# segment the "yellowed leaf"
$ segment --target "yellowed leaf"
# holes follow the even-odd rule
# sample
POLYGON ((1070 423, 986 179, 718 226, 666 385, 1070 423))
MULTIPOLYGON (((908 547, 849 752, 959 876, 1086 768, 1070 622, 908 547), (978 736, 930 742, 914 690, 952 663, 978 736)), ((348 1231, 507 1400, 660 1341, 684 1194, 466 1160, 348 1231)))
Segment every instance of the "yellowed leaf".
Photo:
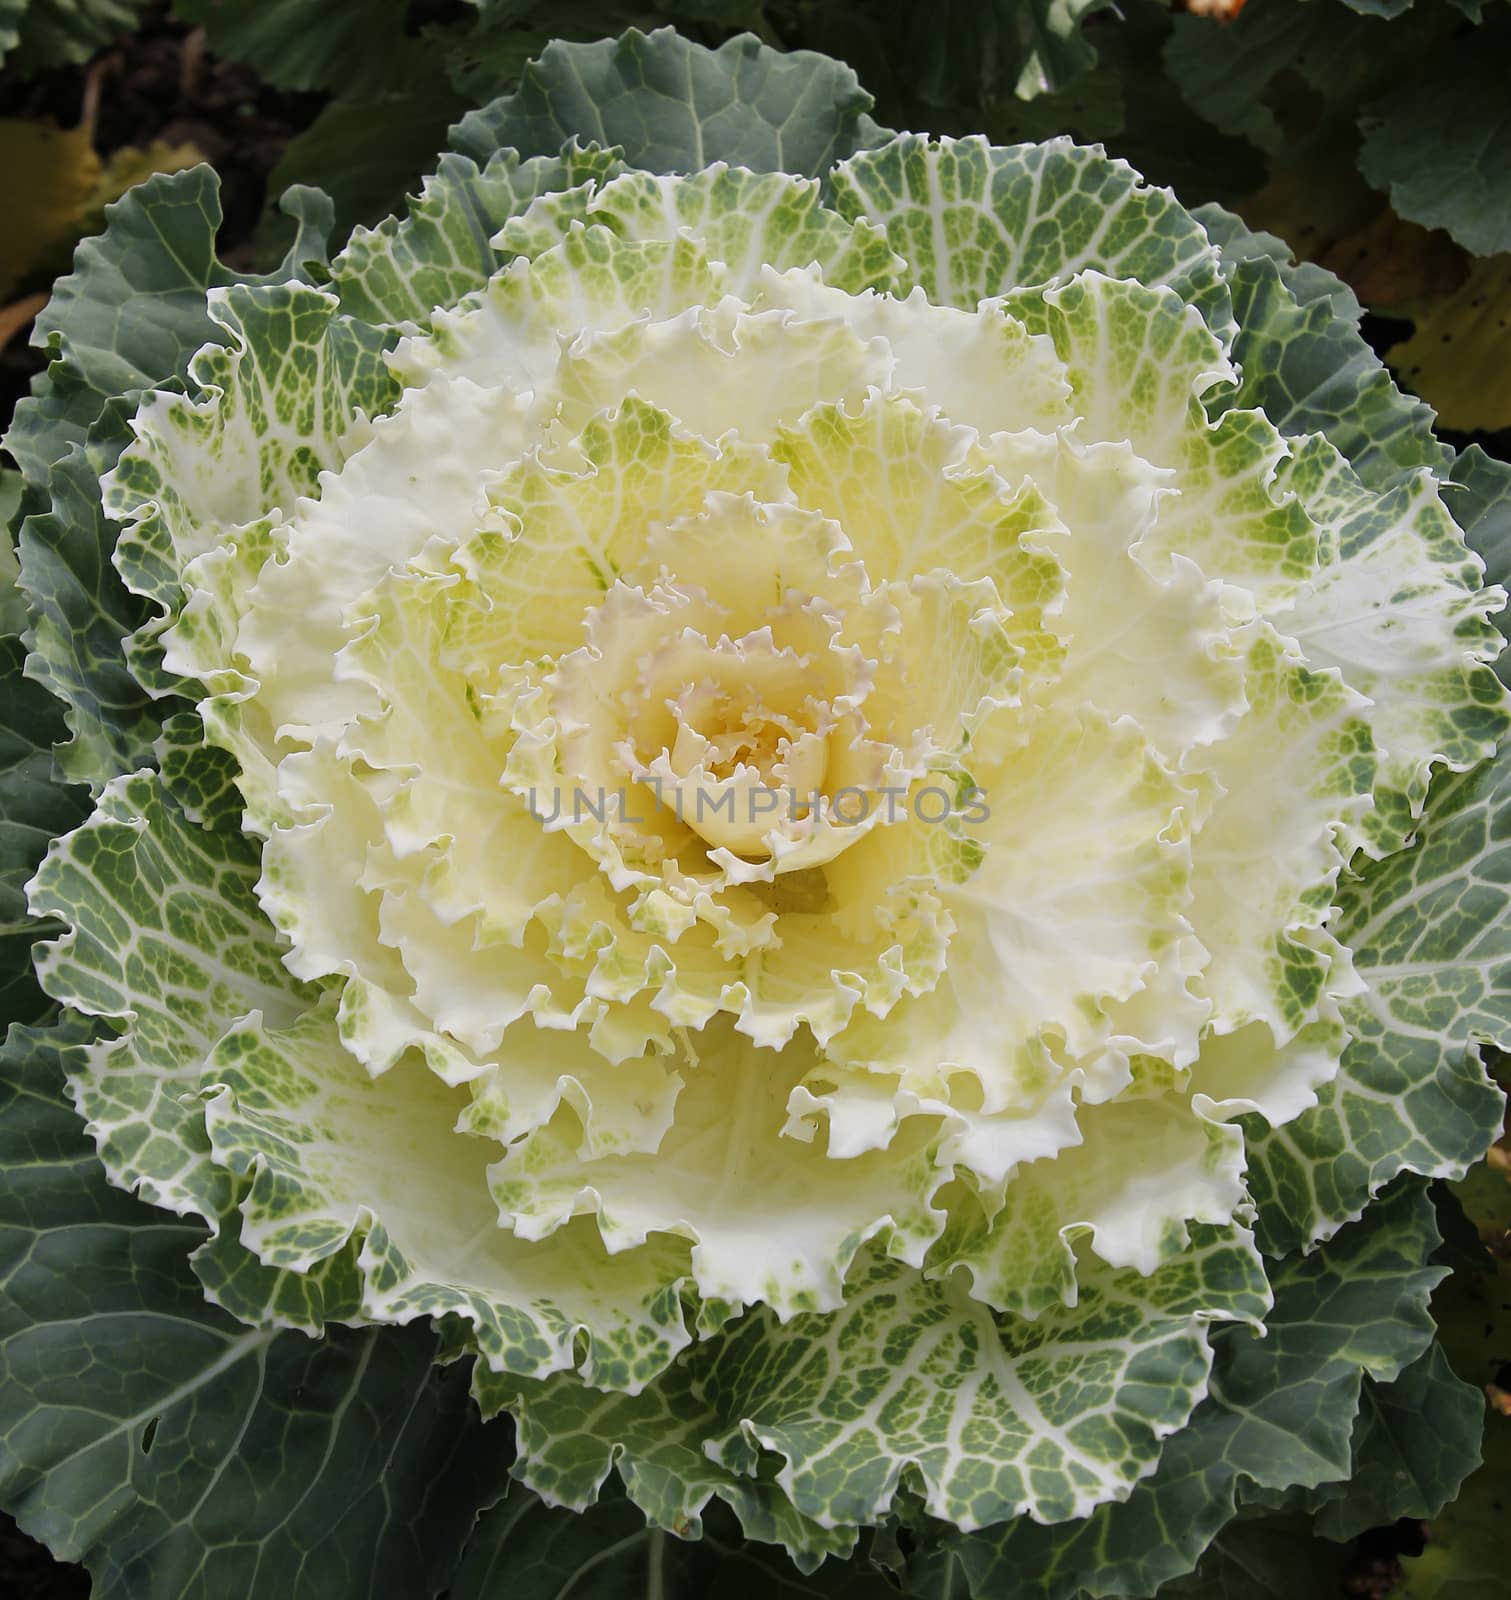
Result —
POLYGON ((1400 218, 1358 173, 1354 145, 1320 135, 1282 166, 1273 167, 1267 184, 1237 205, 1248 226, 1279 235, 1300 257, 1314 261, 1343 278, 1368 307, 1395 315, 1402 306, 1449 295, 1468 277, 1470 257, 1443 230, 1430 230, 1400 218))
POLYGON ((1468 279, 1472 259, 1442 230, 1428 230, 1401 218, 1389 208, 1383 208, 1368 223, 1333 243, 1315 259, 1347 282, 1366 306, 1389 314, 1409 304, 1449 297, 1468 279))
POLYGON ((5 173, 5 226, 0 232, 0 300, 6 299, 58 249, 72 244, 100 180, 101 167, 86 126, 65 130, 43 121, 0 119, 0 172, 5 173))
POLYGON ((14 337, 29 325, 48 300, 49 296, 46 292, 37 292, 0 307, 0 350, 4 349, 14 337))
POLYGON ((114 151, 105 161, 89 208, 90 225, 83 231, 92 232, 103 226, 103 208, 118 199, 131 188, 158 173, 175 173, 196 165, 206 158, 192 142, 174 145, 158 140, 145 147, 127 146, 114 151))
POLYGON ((1473 260, 1467 280, 1448 297, 1410 308, 1416 326, 1413 336, 1387 352, 1387 359, 1413 388, 1438 411, 1441 424, 1452 429, 1492 431, 1511 426, 1511 253, 1473 260))

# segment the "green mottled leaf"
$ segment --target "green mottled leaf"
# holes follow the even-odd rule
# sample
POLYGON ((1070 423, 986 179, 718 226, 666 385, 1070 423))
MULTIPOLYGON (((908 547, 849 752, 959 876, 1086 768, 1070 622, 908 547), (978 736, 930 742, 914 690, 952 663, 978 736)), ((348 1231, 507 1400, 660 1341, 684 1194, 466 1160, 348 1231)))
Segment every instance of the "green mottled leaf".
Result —
POLYGON ((1359 166, 1370 183, 1387 192, 1398 214, 1428 228, 1444 228, 1468 250, 1483 256, 1511 249, 1511 167, 1503 156, 1511 134, 1511 95, 1507 91, 1507 53, 1511 48, 1511 24, 1499 24, 1463 34, 1416 64, 1387 95, 1365 107, 1365 133, 1359 166))
POLYGON ((55 843, 32 883, 31 909, 66 928, 38 958, 41 984, 54 998, 121 1031, 76 1053, 69 1064, 71 1090, 113 1182, 171 1210, 206 1219, 218 1236, 193 1262, 209 1295, 248 1320, 296 1325, 312 1332, 338 1318, 397 1323, 455 1313, 470 1324, 471 1345, 514 1374, 541 1375, 581 1363, 582 1380, 630 1386, 661 1370, 687 1341, 677 1288, 687 1257, 674 1243, 608 1256, 592 1223, 531 1243, 499 1227, 486 1176, 490 1147, 457 1139, 458 1095, 421 1062, 374 1078, 340 1044, 333 996, 324 1006, 284 968, 284 946, 256 900, 261 851, 241 830, 198 826, 184 811, 213 805, 226 773, 207 751, 200 770, 174 719, 175 760, 109 784, 85 825, 55 843))
POLYGON ((234 540, 251 541, 250 526, 292 509, 300 496, 318 494, 320 473, 338 469, 355 442, 366 442, 368 420, 391 407, 400 389, 383 360, 391 335, 338 313, 338 302, 327 290, 293 283, 261 286, 232 285, 208 307, 217 338, 189 361, 189 394, 158 393, 143 401, 133 421, 134 442, 123 452, 102 489, 106 511, 123 525, 114 563, 133 590, 169 612, 183 599, 182 575, 199 558, 217 559, 234 540))
POLYGON ((509 1450, 501 1429, 482 1426, 468 1396, 466 1367, 435 1368, 436 1337, 420 1329, 332 1330, 320 1341, 244 1327, 207 1303, 186 1255, 205 1236, 199 1227, 142 1205, 108 1185, 64 1092, 62 1065, 85 1037, 78 1023, 49 1032, 13 1029, 0 1056, 0 1282, 0 1503, 61 1559, 88 1565, 100 1600, 138 1600, 147 1595, 192 1600, 270 1594, 311 1599, 435 1595, 448 1582, 479 1506, 496 1500, 509 1450))
POLYGON ((332 279, 345 311, 376 324, 426 325, 435 308, 455 306, 466 294, 482 287, 506 258, 490 242, 500 228, 538 196, 566 190, 594 178, 609 178, 621 165, 615 152, 569 146, 561 154, 522 161, 514 150, 497 151, 481 168, 469 157, 446 153, 403 219, 390 218, 374 229, 358 228, 332 266, 332 279))
POLYGON ((1457 1178, 1481 1155, 1499 1129, 1503 1100, 1481 1066, 1481 1046, 1511 1040, 1511 748, 1504 745, 1494 761, 1467 774, 1444 774, 1434 785, 1414 843, 1339 887, 1336 933, 1350 947, 1368 991, 1343 1006, 1351 1037, 1337 1077, 1321 1089, 1319 1104, 1282 1128, 1269 1129, 1257 1118, 1245 1118, 1251 1190, 1260 1204, 1259 1235, 1268 1252, 1281 1254, 1328 1234, 1360 1211, 1381 1186, 1402 1171, 1457 1178))
POLYGON ((154 745, 155 761, 169 795, 192 823, 215 830, 241 830, 244 802, 238 783, 241 774, 233 756, 222 748, 206 744, 204 724, 196 713, 187 711, 168 717, 154 745))
POLYGON ((1427 1298, 1443 1271, 1425 1264, 1438 1239, 1433 1210, 1421 1186, 1401 1186, 1311 1255, 1296 1256, 1270 1269, 1276 1304, 1266 1318, 1264 1338, 1238 1327, 1218 1335, 1210 1392, 1187 1426, 1167 1440, 1155 1474, 1139 1483, 1124 1503, 1103 1505, 1083 1521, 1048 1527, 1022 1519, 972 1535, 943 1531, 937 1546, 911 1564, 909 1593, 937 1595, 955 1571, 960 1592, 982 1597, 1010 1593, 1025 1600, 1071 1600, 1071 1596, 1144 1596, 1193 1568, 1205 1547, 1234 1514, 1238 1492, 1246 1482, 1282 1488, 1334 1481, 1350 1471, 1350 1445, 1364 1376, 1390 1382, 1425 1351, 1433 1333, 1427 1298))
POLYGON ((616 1505, 618 1494, 603 1489, 614 1465, 636 1518, 661 1530, 696 1539, 719 1501, 733 1513, 746 1538, 785 1547, 804 1569, 812 1569, 823 1557, 848 1555, 855 1543, 856 1529, 844 1526, 824 1527, 799 1512, 777 1484, 740 1473, 703 1451, 704 1440, 717 1431, 718 1417, 701 1397, 695 1379, 708 1364, 713 1345, 705 1341, 669 1368, 660 1379, 633 1396, 592 1391, 570 1377, 527 1386, 477 1366, 473 1385, 485 1415, 507 1406, 522 1419, 523 1448, 537 1457, 515 1471, 519 1480, 575 1514, 590 1513, 600 1503, 616 1505))
POLYGON ((1445 477, 1452 455, 1432 434, 1433 411, 1402 393, 1340 305, 1356 304, 1346 289, 1319 267, 1294 268, 1275 258, 1273 237, 1249 232, 1235 216, 1209 205, 1196 213, 1221 250, 1222 269, 1230 284, 1240 333, 1233 348, 1243 379, 1226 403, 1238 407, 1258 407, 1287 436, 1320 431, 1349 461, 1370 488, 1385 488, 1401 473, 1421 466, 1445 477))
POLYGON ((822 176, 830 167, 876 139, 878 131, 866 114, 872 102, 848 66, 803 50, 782 54, 743 34, 713 51, 702 50, 666 27, 648 35, 632 28, 620 38, 587 45, 554 42, 524 71, 517 91, 465 116, 452 130, 452 147, 482 165, 501 148, 514 148, 524 157, 556 154, 570 137, 621 148, 627 165, 661 173, 695 171, 717 160, 759 171, 785 170, 801 176, 822 176))
POLYGON ((1158 1437, 1179 1426, 1203 1386, 1208 1364, 1205 1319, 1262 1315, 1267 1295, 1243 1230, 1195 1226, 1191 1247, 1149 1277, 1083 1260, 1076 1309, 1055 1306, 1036 1321, 996 1316, 950 1281, 934 1282, 875 1253, 852 1273, 843 1310, 779 1322, 763 1307, 697 1344, 664 1377, 633 1396, 596 1394, 571 1380, 521 1386, 478 1372, 485 1409, 506 1405, 517 1417, 520 1480, 552 1500, 584 1508, 616 1464, 630 1498, 660 1527, 691 1528, 712 1495, 733 1506, 749 1537, 784 1543, 800 1560, 847 1549, 856 1523, 877 1521, 892 1506, 906 1471, 934 1516, 970 1526, 1000 1522, 1032 1506, 1036 1517, 1059 1521, 1086 1515, 1097 1501, 1126 1492, 1158 1452, 1158 1437))
POLYGON ((155 773, 118 778, 103 791, 96 811, 81 828, 55 843, 37 874, 30 896, 34 915, 59 917, 69 931, 42 951, 37 968, 44 990, 79 1013, 113 1022, 126 1032, 88 1047, 73 1062, 75 1104, 91 1123, 111 1181, 175 1211, 216 1219, 230 1206, 229 1178, 209 1161, 202 1106, 179 1098, 197 1087, 201 1063, 227 1028, 255 1008, 271 1028, 287 1024, 302 1010, 301 988, 282 966, 281 951, 253 893, 260 866, 256 844, 237 832, 212 832, 192 825, 155 773))
POLYGON ((866 218, 884 229, 893 248, 910 264, 909 282, 922 285, 932 300, 973 310, 980 299, 1063 279, 1086 267, 1171 288, 1201 311, 1219 337, 1232 333, 1229 301, 1208 236, 1167 192, 1149 188, 1129 166, 1060 138, 1046 144, 993 147, 980 137, 931 141, 919 135, 906 135, 846 161, 835 173, 836 206, 847 219, 866 218))

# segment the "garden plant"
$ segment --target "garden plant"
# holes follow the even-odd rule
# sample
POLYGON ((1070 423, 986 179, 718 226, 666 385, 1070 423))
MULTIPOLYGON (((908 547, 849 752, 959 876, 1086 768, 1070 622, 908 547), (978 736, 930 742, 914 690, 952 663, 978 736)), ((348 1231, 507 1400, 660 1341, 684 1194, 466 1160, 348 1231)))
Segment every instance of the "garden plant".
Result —
POLYGON ((599 4, 33 0, 0 8, 15 240, 0 261, 9 416, 0 587, 0 1461, 15 1592, 153 1600, 697 1596, 1471 1600, 1508 1592, 1503 1511, 1511 1484, 1511 1205, 1500 1051, 1511 1050, 1511 672, 1501 659, 1511 562, 1511 15, 1499 0, 1129 0, 599 4))

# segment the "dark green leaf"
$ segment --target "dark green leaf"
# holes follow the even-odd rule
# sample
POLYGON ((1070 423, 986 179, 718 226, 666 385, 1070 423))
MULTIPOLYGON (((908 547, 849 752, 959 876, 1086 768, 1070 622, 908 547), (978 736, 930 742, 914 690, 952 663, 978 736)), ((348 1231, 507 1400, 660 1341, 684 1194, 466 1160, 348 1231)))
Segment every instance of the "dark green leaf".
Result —
POLYGON ((119 35, 135 29, 147 0, 22 0, 0 10, 0 59, 20 77, 51 67, 83 64, 119 35))
POLYGON ((1311 1600, 1342 1593, 1348 1551, 1318 1539, 1303 1518, 1241 1518, 1228 1525, 1209 1546, 1194 1574, 1161 1587, 1158 1600, 1311 1600))
POLYGON ((731 1600, 895 1600, 896 1590, 862 1561, 827 1561, 812 1574, 801 1574, 778 1548, 743 1541, 732 1517, 718 1505, 709 1507, 701 1539, 686 1542, 661 1529, 648 1527, 643 1513, 620 1494, 607 1494, 585 1513, 551 1508, 516 1484, 503 1502, 485 1512, 466 1551, 449 1600, 646 1600, 701 1600, 712 1595, 731 1600))
POLYGON ((249 64, 267 81, 284 89, 334 91, 352 97, 403 85, 430 52, 405 34, 407 0, 347 0, 339 5, 325 0, 173 0, 177 16, 205 27, 209 48, 217 55, 249 64))
MULTIPOLYGON (((339 98, 324 108, 309 127, 292 139, 268 179, 269 193, 275 195, 294 185, 314 185, 328 192, 334 204, 334 238, 340 242, 358 225, 373 225, 405 208, 405 196, 418 190, 422 177, 432 169, 450 124, 468 102, 442 77, 426 77, 412 87, 372 97, 339 98)), ((285 248, 292 222, 271 212, 261 230, 265 255, 275 255, 285 248)))
POLYGON ((54 779, 52 744, 65 735, 61 704, 43 687, 22 677, 24 650, 17 636, 0 636, 0 1030, 13 1021, 33 1021, 48 1007, 32 973, 31 950, 36 938, 56 929, 29 920, 24 889, 52 837, 77 825, 87 810, 87 795, 54 779))
POLYGON ((1511 165, 1505 154, 1511 136, 1511 88, 1508 84, 1508 62, 1511 58, 1511 23, 1465 34, 1419 62, 1386 95, 1366 108, 1366 133, 1359 161, 1365 177, 1376 187, 1387 191, 1399 215, 1430 228, 1443 227, 1464 247, 1481 256, 1511 249, 1511 165))
POLYGON ((648 35, 632 29, 621 38, 588 45, 553 43, 524 71, 518 91, 464 117, 451 132, 452 147, 483 165, 500 148, 516 148, 522 156, 555 155, 570 137, 623 148, 627 164, 656 172, 687 172, 720 160, 761 171, 782 170, 815 177, 876 138, 877 130, 866 113, 872 102, 848 66, 806 51, 778 53, 745 34, 712 51, 702 50, 666 27, 648 35))
POLYGON ((0 1157, 8 1176, 0 1202, 0 1502, 62 1559, 86 1562, 99 1600, 223 1600, 229 1596, 423 1600, 446 1587, 479 1506, 497 1499, 509 1453, 504 1430, 482 1424, 468 1395, 466 1365, 435 1369, 436 1336, 420 1329, 331 1330, 323 1340, 243 1326, 208 1304, 185 1259, 204 1231, 109 1188, 63 1089, 61 1059, 82 1040, 77 1023, 47 1033, 14 1028, 0 1056, 0 1157))
POLYGON ((20 533, 21 580, 30 598, 33 617, 28 674, 65 704, 71 739, 59 749, 60 770, 73 781, 97 786, 115 774, 147 764, 165 711, 129 672, 124 641, 145 618, 142 603, 126 591, 110 560, 117 532, 102 513, 97 463, 85 446, 73 445, 51 471, 46 509, 25 518, 20 533))

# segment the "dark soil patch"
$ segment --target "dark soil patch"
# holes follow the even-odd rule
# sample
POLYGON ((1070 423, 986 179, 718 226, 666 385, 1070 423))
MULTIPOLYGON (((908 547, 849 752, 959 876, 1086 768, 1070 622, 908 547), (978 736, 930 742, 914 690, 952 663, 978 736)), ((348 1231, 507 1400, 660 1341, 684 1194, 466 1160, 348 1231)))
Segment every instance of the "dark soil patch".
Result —
MULTIPOLYGON (((96 147, 103 159, 125 146, 193 144, 220 173, 223 216, 220 251, 223 261, 244 271, 252 267, 254 232, 266 198, 267 178, 291 138, 308 126, 325 101, 324 95, 279 91, 262 82, 250 67, 216 59, 205 51, 203 33, 169 18, 165 3, 150 7, 138 32, 124 35, 85 67, 54 69, 22 81, 0 72, 0 118, 49 118, 62 127, 75 127, 92 108, 96 147)), ((5 421, 43 362, 20 332, 0 354, 0 417, 5 421)))

